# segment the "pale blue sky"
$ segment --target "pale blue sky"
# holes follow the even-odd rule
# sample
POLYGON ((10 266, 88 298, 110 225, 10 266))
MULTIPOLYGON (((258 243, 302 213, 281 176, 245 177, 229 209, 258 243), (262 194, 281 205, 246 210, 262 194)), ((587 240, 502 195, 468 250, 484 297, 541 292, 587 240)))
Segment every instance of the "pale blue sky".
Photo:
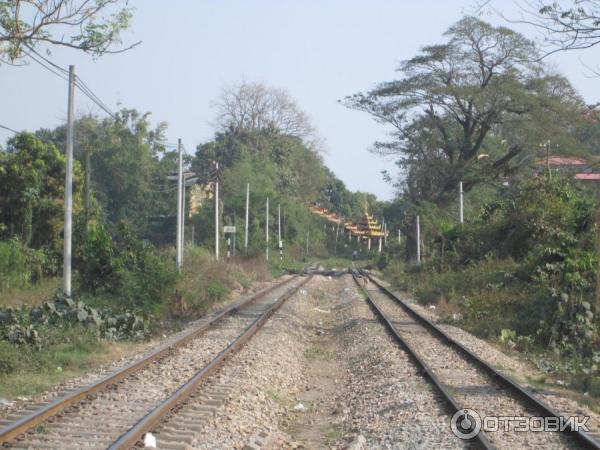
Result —
MULTIPOLYGON (((472 0, 303 0, 288 1, 228 0, 132 0, 135 9, 132 29, 124 35, 125 42, 144 41, 138 48, 123 54, 106 56, 95 61, 83 54, 65 50, 55 51, 52 58, 59 65, 75 64, 79 75, 112 110, 118 109, 117 103, 143 111, 151 111, 153 120, 169 122, 168 138, 172 143, 180 136, 188 150, 194 150, 197 144, 209 140, 213 134, 211 101, 216 98, 222 86, 246 79, 286 89, 311 118, 326 143, 325 162, 351 189, 369 191, 384 199, 392 198, 392 188, 381 180, 380 171, 394 168, 392 163, 367 152, 373 141, 384 138, 385 130, 364 113, 348 110, 336 102, 343 97, 371 87, 377 82, 392 79, 398 62, 412 56, 424 45, 440 42, 442 33, 465 13, 472 11, 472 0)), ((4 65, 0 67, 0 124, 21 130, 57 126, 66 116, 66 83, 33 63, 27 67, 16 68, 4 65)), ((593 65, 600 55, 599 50, 593 49, 583 53, 559 54, 551 59, 556 68, 567 75, 589 104, 600 101, 600 79, 587 77, 578 57, 593 65)), ((79 92, 76 99, 78 112, 94 112, 99 110, 79 92)), ((513 0, 495 0, 495 7, 514 15, 518 10, 513 0)), ((0 129, 0 142, 9 135, 0 129)), ((498 17, 483 17, 498 24, 498 17)), ((531 30, 520 27, 530 36, 531 30)))

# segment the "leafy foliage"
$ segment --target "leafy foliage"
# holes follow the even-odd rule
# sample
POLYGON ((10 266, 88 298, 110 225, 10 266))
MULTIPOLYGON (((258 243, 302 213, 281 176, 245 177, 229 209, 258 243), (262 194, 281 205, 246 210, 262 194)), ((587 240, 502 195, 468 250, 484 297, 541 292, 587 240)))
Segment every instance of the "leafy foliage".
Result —
POLYGON ((393 141, 375 143, 375 152, 400 156, 397 163, 405 172, 403 184, 407 195, 415 202, 426 200, 440 204, 447 201, 447 194, 455 190, 460 180, 468 191, 474 186, 510 174, 523 165, 523 155, 534 154, 540 143, 550 139, 555 143, 568 144, 583 103, 566 79, 550 72, 539 63, 539 54, 534 44, 515 31, 502 27, 495 27, 474 17, 465 17, 446 31, 447 43, 425 47, 422 53, 401 64, 399 70, 404 75, 401 79, 383 83, 366 94, 358 94, 346 99, 347 106, 370 113, 377 120, 391 127, 393 141))
POLYGON ((110 294, 118 299, 121 308, 141 309, 151 313, 164 302, 175 285, 177 275, 172 263, 163 256, 150 244, 136 238, 129 227, 124 222, 118 225, 117 237, 113 239, 102 225, 91 226, 82 245, 77 248, 76 261, 81 291, 96 294, 110 294))
POLYGON ((110 48, 121 43, 119 36, 129 26, 131 18, 131 8, 124 7, 109 14, 110 9, 126 2, 119 0, 101 0, 97 1, 77 0, 33 0, 29 1, 9 0, 1 0, 0 5, 0 59, 14 64, 20 60, 33 49, 41 44, 74 48, 96 56, 115 51, 110 48))

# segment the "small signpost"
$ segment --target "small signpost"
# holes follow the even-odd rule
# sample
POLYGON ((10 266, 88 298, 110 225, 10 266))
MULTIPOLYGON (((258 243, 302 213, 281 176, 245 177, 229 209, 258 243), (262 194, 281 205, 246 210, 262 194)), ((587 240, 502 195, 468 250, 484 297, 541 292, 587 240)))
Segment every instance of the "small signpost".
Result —
POLYGON ((231 256, 232 246, 232 239, 231 235, 233 235, 233 242, 235 242, 235 238, 236 228, 235 226, 225 226, 224 225, 223 230, 224 235, 229 235, 231 236, 227 236, 227 245, 228 243, 227 252, 227 260, 229 260, 231 256))

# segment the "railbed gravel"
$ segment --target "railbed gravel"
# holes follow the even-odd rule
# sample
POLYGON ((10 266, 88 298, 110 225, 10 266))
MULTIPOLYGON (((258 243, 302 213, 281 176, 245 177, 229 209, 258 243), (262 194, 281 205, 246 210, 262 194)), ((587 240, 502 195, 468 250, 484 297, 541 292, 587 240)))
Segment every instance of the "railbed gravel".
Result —
MULTIPOLYGON (((463 407, 471 408, 482 416, 515 416, 528 417, 540 415, 539 411, 528 408, 509 391, 500 387, 495 381, 484 372, 477 368, 457 351, 442 342, 410 317, 403 309, 376 287, 372 283, 368 289, 370 295, 384 313, 391 321, 400 334, 433 371, 436 376, 449 388, 451 393, 463 407)), ((509 431, 500 430, 485 434, 493 445, 502 448, 522 448, 527 447, 544 449, 579 448, 578 444, 572 438, 556 432, 514 432, 512 425, 509 431)))
POLYGON ((344 414, 344 425, 348 433, 362 434, 366 438, 367 448, 382 448, 391 449, 404 448, 421 449, 438 448, 449 449, 466 448, 464 442, 453 435, 450 428, 449 409, 419 372, 408 356, 389 335, 367 304, 362 294, 358 292, 351 278, 346 276, 337 314, 340 320, 340 339, 343 359, 347 361, 347 372, 344 395, 340 396, 340 406, 344 414))
POLYGON ((343 435, 334 443, 322 443, 319 448, 346 448, 348 441, 357 436, 366 438, 366 448, 413 448, 417 449, 440 448, 448 449, 465 448, 464 443, 451 434, 448 410, 407 357, 391 339, 370 310, 348 276, 339 279, 315 277, 282 307, 244 349, 231 360, 209 383, 235 385, 228 400, 206 424, 196 437, 192 446, 195 450, 255 448, 245 445, 256 435, 268 436, 265 448, 318 448, 292 437, 299 414, 314 414, 310 409, 306 412, 294 411, 306 391, 315 387, 307 371, 306 351, 325 338, 323 322, 328 314, 334 321, 331 336, 337 348, 333 357, 340 366, 341 380, 335 384, 337 390, 308 408, 319 408, 321 403, 335 403, 334 414, 328 419, 342 427, 343 435), (319 307, 325 294, 333 298, 331 311, 324 311, 319 307))
POLYGON ((180 336, 207 320, 215 313, 223 309, 230 303, 237 301, 246 296, 291 277, 286 275, 276 280, 268 281, 261 281, 254 284, 249 292, 234 291, 229 299, 212 306, 207 314, 201 318, 186 323, 181 331, 158 337, 154 337, 147 341, 131 343, 127 348, 120 348, 119 357, 109 362, 96 365, 87 373, 67 379, 54 387, 40 394, 28 396, 20 396, 10 400, 0 399, 0 418, 16 413, 31 406, 49 402, 72 390, 78 389, 91 384, 103 378, 121 368, 135 363, 159 347, 174 341, 180 336))
MULTIPOLYGON (((586 423, 592 433, 600 434, 600 415, 586 406, 569 397, 573 392, 559 388, 555 388, 549 385, 543 387, 531 385, 529 380, 536 379, 547 379, 548 375, 538 370, 530 361, 524 360, 523 356, 518 354, 506 354, 500 346, 479 338, 458 327, 449 324, 439 323, 440 318, 435 309, 430 309, 419 304, 403 292, 395 292, 401 299, 405 301, 417 312, 435 323, 454 339, 498 370, 512 378, 533 392, 543 401, 556 411, 565 416, 587 416, 591 419, 586 423)), ((388 283, 380 280, 384 286, 390 287, 388 283)))
MULTIPOLYGON (((67 409, 61 417, 56 419, 52 429, 42 428, 41 434, 34 433, 25 436, 25 441, 31 443, 27 448, 42 448, 60 445, 67 435, 69 445, 76 445, 82 448, 105 448, 103 442, 110 440, 105 435, 109 430, 115 439, 164 399, 173 393, 226 347, 249 325, 257 318, 256 314, 273 302, 274 298, 291 286, 287 285, 274 291, 243 310, 242 314, 226 317, 203 334, 181 347, 174 349, 169 355, 154 362, 142 370, 133 374, 116 384, 72 408, 67 409), (100 423, 107 425, 98 436, 98 441, 75 437, 83 424, 90 425, 90 433, 94 433, 95 428, 100 423), (59 430, 53 427, 60 425, 59 430)), ((14 445, 19 447, 18 440, 14 445)))

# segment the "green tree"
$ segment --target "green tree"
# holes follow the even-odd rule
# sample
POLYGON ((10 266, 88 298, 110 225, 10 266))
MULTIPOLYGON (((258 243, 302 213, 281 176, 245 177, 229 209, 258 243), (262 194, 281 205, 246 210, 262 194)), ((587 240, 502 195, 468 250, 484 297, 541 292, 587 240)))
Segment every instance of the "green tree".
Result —
POLYGON ((120 34, 129 27, 132 14, 126 0, 0 0, 0 60, 13 64, 17 63, 42 44, 47 49, 52 46, 60 46, 80 50, 95 56, 123 51, 131 48, 137 44, 115 50, 115 46, 121 44, 120 34))
MULTIPOLYGON (((64 212, 63 208, 66 159, 53 144, 43 142, 30 133, 23 132, 10 139, 5 151, 0 151, 0 222, 5 226, 0 226, 0 230, 4 229, 4 237, 18 236, 25 245, 35 248, 46 248, 57 254, 60 253, 61 239, 64 212)), ((81 167, 76 163, 74 167, 74 209, 75 213, 81 210, 81 167)))
POLYGON ((550 72, 539 62, 540 55, 534 44, 518 33, 504 27, 496 27, 472 17, 465 17, 445 32, 449 40, 442 44, 425 47, 420 54, 401 64, 399 71, 404 75, 401 79, 381 84, 366 94, 359 94, 346 98, 349 107, 368 112, 379 121, 392 127, 392 141, 375 143, 375 152, 400 156, 399 165, 406 170, 405 189, 414 200, 427 199, 440 203, 446 201, 447 194, 454 191, 462 179, 466 191, 478 184, 509 174, 523 165, 525 155, 535 155, 541 143, 549 139, 566 147, 583 106, 582 101, 565 78, 550 72))
MULTIPOLYGON (((117 113, 116 118, 101 119, 89 115, 79 118, 75 124, 76 134, 75 157, 85 167, 89 185, 89 203, 92 210, 88 215, 112 226, 123 220, 127 221, 138 235, 160 242, 170 237, 170 233, 164 237, 165 216, 175 215, 174 210, 176 192, 167 179, 167 174, 176 168, 176 152, 167 151, 164 143, 165 123, 160 123, 152 129, 149 119, 150 113, 142 114, 132 109, 123 109, 117 113)), ((61 149, 65 149, 65 126, 60 126, 53 130, 38 130, 37 135, 44 141, 53 143, 61 149)))

